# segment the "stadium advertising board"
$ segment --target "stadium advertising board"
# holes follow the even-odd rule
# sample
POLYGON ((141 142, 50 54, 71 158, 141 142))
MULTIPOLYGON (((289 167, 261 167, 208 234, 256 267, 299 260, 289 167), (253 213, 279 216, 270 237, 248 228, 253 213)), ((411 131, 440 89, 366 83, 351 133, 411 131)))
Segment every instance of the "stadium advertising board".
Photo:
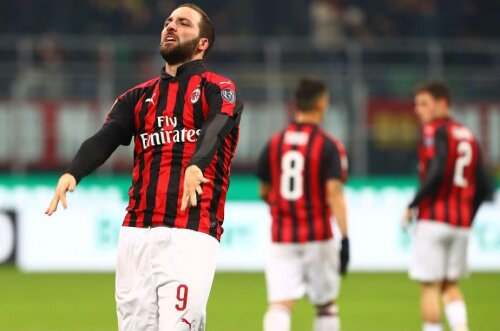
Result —
POLYGON ((16 244, 16 216, 14 211, 10 210, 0 210, 0 264, 13 263, 15 262, 16 244))
MULTIPOLYGON (((91 177, 82 182, 77 191, 69 196, 67 211, 61 207, 52 217, 45 216, 44 211, 53 191, 52 183, 56 180, 39 179, 27 181, 23 184, 0 184, 0 209, 13 209, 17 214, 18 241, 17 246, 17 264, 24 271, 110 271, 114 269, 119 231, 127 202, 126 195, 129 179, 98 179, 91 177)), ((352 266, 352 270, 405 270, 409 262, 411 242, 409 234, 402 231, 399 225, 401 215, 414 190, 409 181, 403 184, 389 181, 370 181, 358 182, 354 180, 347 190, 349 210, 352 266)), ((262 270, 265 264, 270 234, 270 218, 267 206, 255 197, 255 183, 247 178, 234 177, 232 181, 237 192, 230 194, 226 210, 225 225, 219 256, 219 270, 262 270), (247 196, 243 199, 238 196, 246 188, 247 196)), ((500 206, 499 193, 497 190, 497 200, 481 208, 474 227, 469 256, 470 264, 473 270, 500 270, 500 206)))

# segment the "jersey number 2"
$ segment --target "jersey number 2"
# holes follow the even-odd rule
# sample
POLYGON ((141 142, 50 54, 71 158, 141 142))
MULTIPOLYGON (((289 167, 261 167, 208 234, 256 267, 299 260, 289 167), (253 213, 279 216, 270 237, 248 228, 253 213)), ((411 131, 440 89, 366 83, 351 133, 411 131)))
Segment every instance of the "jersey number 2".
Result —
POLYGON ((281 163, 281 169, 282 171, 280 181, 280 193, 283 198, 290 201, 294 201, 300 199, 303 194, 303 181, 304 159, 303 155, 299 152, 294 150, 292 150, 285 153, 282 158, 281 163))
POLYGON ((456 186, 461 187, 467 187, 468 182, 464 175, 465 168, 471 164, 472 160, 472 147, 469 141, 461 141, 457 147, 458 157, 455 163, 455 168, 453 181, 456 186))

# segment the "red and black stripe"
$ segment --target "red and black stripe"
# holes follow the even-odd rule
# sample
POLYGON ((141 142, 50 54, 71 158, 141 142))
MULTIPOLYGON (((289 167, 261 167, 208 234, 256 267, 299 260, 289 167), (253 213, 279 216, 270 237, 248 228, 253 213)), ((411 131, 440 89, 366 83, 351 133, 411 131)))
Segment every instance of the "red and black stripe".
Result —
MULTIPOLYGON (((329 153, 337 146, 317 125, 292 123, 288 128, 272 137, 265 151, 267 155, 261 159, 267 164, 261 165, 261 169, 269 168, 268 172, 262 171, 261 175, 265 181, 269 180, 271 191, 269 202, 271 206, 272 222, 272 241, 280 242, 300 243, 310 241, 326 240, 332 238, 332 232, 330 219, 331 215, 326 199, 326 180, 323 167, 324 154, 329 153), (304 167, 301 175, 303 181, 302 196, 295 200, 289 200, 281 195, 282 158, 288 151, 298 151, 304 158, 304 167), (287 133, 297 133, 306 135, 308 138, 307 142, 298 144, 285 142, 287 133)), ((341 159, 336 159, 339 164, 341 159)), ((340 151, 336 154, 340 157, 340 151)))
MULTIPOLYGON (((463 227, 467 228, 471 226, 476 208, 474 204, 474 199, 476 192, 476 176, 480 151, 479 146, 475 138, 466 141, 471 145, 472 156, 470 163, 464 167, 463 177, 467 181, 467 185, 463 187, 457 185, 454 181, 457 160, 461 157, 458 151, 459 144, 465 140, 456 135, 452 131, 466 129, 462 125, 452 120, 447 119, 436 122, 427 127, 424 133, 424 139, 431 141, 435 140, 438 134, 444 135, 445 139, 446 150, 444 167, 443 171, 444 175, 434 190, 426 196, 424 196, 418 205, 419 214, 418 215, 419 220, 426 221, 442 222, 457 227, 463 227)), ((423 166, 420 175, 422 182, 426 179, 428 175, 430 162, 436 156, 433 144, 427 147, 424 140, 419 146, 419 158, 420 162, 423 166)))
MULTIPOLYGON (((241 103, 234 102, 227 93, 224 101, 221 93, 223 88, 235 89, 231 81, 221 76, 206 71, 202 61, 193 61, 179 68, 176 78, 163 73, 159 79, 152 80, 133 89, 121 96, 134 105, 133 115, 135 132, 134 165, 132 185, 129 191, 130 200, 123 225, 138 227, 161 226, 184 228, 206 233, 219 240, 223 231, 222 227, 224 212, 225 199, 229 184, 229 170, 235 151, 238 139, 239 129, 235 127, 218 148, 213 159, 204 171, 204 175, 211 180, 205 185, 197 207, 192 207, 187 212, 180 211, 183 188, 184 171, 199 145, 194 141, 173 141, 169 143, 164 142, 143 147, 141 134, 150 135, 159 133, 163 130, 177 130, 179 135, 202 130, 210 114, 221 113, 232 116, 241 110, 241 103), (175 128, 157 123, 159 117, 177 120, 175 128)), ((122 112, 131 111, 122 105, 123 109, 112 109, 113 118, 120 118, 122 112)), ((157 139, 165 140, 160 133, 157 139)))

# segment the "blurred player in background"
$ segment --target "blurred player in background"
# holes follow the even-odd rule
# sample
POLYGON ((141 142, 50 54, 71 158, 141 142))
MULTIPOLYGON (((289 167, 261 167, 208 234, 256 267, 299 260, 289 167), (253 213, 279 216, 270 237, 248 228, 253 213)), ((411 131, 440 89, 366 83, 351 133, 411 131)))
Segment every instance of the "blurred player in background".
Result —
POLYGON ((440 304, 442 299, 449 325, 453 331, 468 331, 466 308, 465 302, 457 281, 467 274, 467 249, 472 221, 481 203, 493 197, 493 183, 484 167, 480 147, 471 130, 451 118, 450 103, 450 93, 447 86, 438 82, 431 82, 422 85, 415 92, 415 111, 423 127, 422 138, 419 148, 419 166, 421 185, 415 197, 404 215, 403 224, 405 228, 415 214, 418 220, 413 235, 413 252, 410 270, 410 278, 421 282, 421 309, 424 331, 442 331, 440 304))
POLYGON ((234 82, 206 70, 203 60, 213 45, 215 36, 211 21, 203 10, 193 4, 185 4, 176 8, 165 22, 160 41, 160 52, 166 63, 159 77, 132 88, 117 99, 101 130, 83 143, 69 169, 59 180, 54 197, 46 212, 49 216, 54 213, 59 202, 66 208, 66 192, 74 190, 78 182, 104 162, 120 144, 127 145, 134 139, 134 166, 126 216, 120 233, 116 279, 116 296, 119 331, 157 330, 164 331, 204 330, 206 306, 214 275, 219 241, 221 235, 225 201, 229 183, 230 166, 237 145, 242 105, 237 97, 234 82))
POLYGON ((266 273, 269 306, 264 318, 264 331, 289 331, 291 322, 291 312, 295 301, 306 294, 316 307, 317 314, 314 324, 314 331, 335 331, 340 329, 340 325, 336 300, 338 295, 340 283, 339 273, 346 274, 349 257, 349 246, 345 199, 342 187, 347 179, 347 159, 344 147, 340 142, 331 137, 319 127, 329 103, 329 93, 324 82, 312 79, 301 79, 295 91, 295 102, 296 110, 295 121, 283 131, 273 135, 260 156, 257 174, 260 179, 260 196, 270 205, 272 217, 272 243, 266 273), (340 253, 334 241, 331 220, 333 211, 342 236, 340 253))

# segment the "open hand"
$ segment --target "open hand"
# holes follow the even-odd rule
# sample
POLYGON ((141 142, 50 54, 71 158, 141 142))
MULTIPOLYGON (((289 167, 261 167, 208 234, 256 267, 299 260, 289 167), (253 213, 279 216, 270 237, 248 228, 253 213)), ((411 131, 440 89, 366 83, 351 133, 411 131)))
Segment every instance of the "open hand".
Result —
POLYGON ((46 215, 51 216, 57 209, 60 200, 64 208, 67 208, 66 191, 74 192, 76 185, 76 180, 74 176, 68 173, 61 175, 55 190, 54 196, 45 212, 46 215))
POLYGON ((401 221, 401 225, 403 229, 404 230, 406 231, 414 218, 415 212, 415 210, 411 208, 407 208, 405 212, 401 221))
POLYGON ((184 180, 184 186, 181 207, 181 211, 183 211, 190 207, 193 207, 197 205, 197 194, 200 195, 202 194, 202 184, 210 181, 203 176, 201 169, 197 165, 192 165, 185 169, 184 180))

